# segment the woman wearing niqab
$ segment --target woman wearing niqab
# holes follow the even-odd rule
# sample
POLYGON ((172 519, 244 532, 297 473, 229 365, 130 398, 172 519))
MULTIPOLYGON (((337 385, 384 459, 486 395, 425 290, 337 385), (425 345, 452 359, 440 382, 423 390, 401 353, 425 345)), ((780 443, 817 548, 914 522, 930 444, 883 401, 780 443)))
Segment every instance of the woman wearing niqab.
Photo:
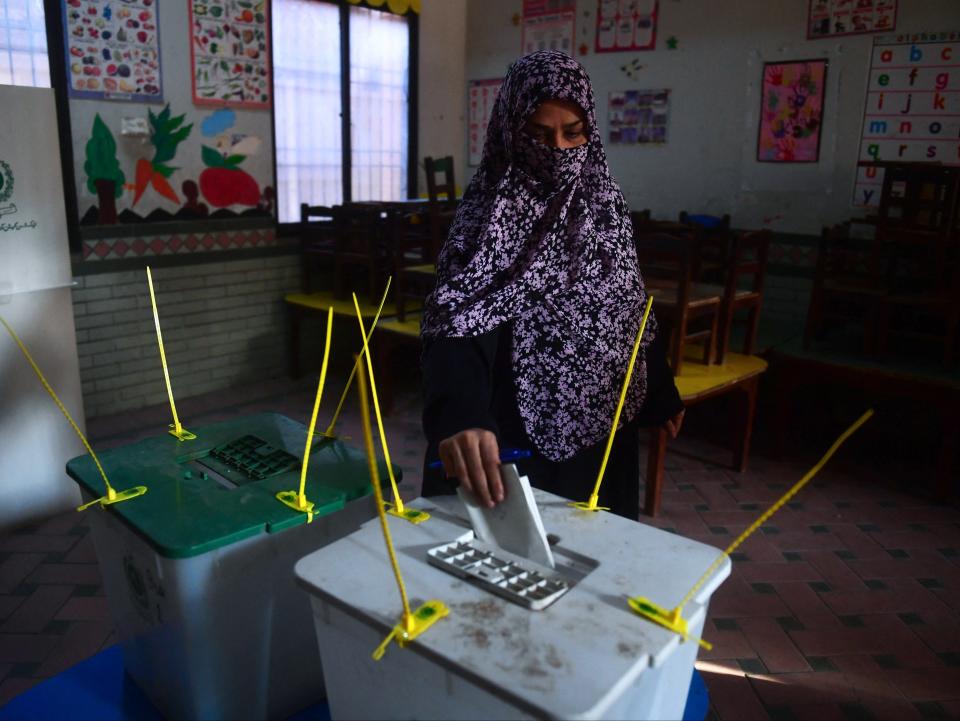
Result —
MULTIPOLYGON (((575 500, 586 500, 595 482, 647 298, 636 255, 628 207, 609 170, 596 121, 593 91, 587 74, 577 61, 558 51, 540 51, 521 58, 511 66, 498 95, 488 127, 481 163, 466 191, 437 262, 437 285, 425 304, 421 330, 423 349, 424 428, 428 439, 427 461, 440 457, 442 471, 425 470, 423 495, 450 492, 455 478, 488 507, 504 498, 498 465, 501 449, 513 448, 531 452, 516 464, 533 485, 575 500)), ((654 312, 646 327, 601 490, 600 504, 626 517, 639 517, 639 427, 662 425, 675 437, 684 411, 666 360, 654 312)))

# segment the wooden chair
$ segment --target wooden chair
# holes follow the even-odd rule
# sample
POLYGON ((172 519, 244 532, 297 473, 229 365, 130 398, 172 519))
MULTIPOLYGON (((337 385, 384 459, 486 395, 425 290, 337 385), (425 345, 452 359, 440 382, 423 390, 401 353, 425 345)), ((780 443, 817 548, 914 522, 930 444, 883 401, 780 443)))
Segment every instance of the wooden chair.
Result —
POLYGON ((668 328, 671 334, 669 359, 675 376, 680 374, 684 358, 684 346, 688 343, 703 342, 703 364, 710 364, 715 350, 722 298, 715 289, 703 291, 694 284, 692 275, 694 247, 690 239, 663 233, 641 233, 635 236, 638 256, 648 292, 655 297, 654 306, 658 320, 668 328))
POLYGON ((457 204, 457 197, 454 170, 454 160, 452 155, 434 159, 428 156, 424 158, 428 198, 428 215, 432 246, 431 257, 436 258, 449 230, 455 215, 457 204))
POLYGON ((764 282, 771 234, 769 230, 739 232, 734 234, 730 258, 727 266, 716 358, 717 363, 722 364, 727 354, 735 312, 741 309, 747 309, 747 329, 741 353, 751 356, 755 350, 763 293, 764 282))
POLYGON ((357 203, 333 207, 333 218, 336 247, 334 259, 334 297, 345 298, 349 296, 348 289, 344 284, 350 279, 353 269, 360 268, 366 276, 366 297, 378 302, 388 274, 394 265, 393 236, 389 214, 375 204, 357 203))
POLYGON ((724 283, 727 274, 733 238, 730 214, 719 216, 703 214, 693 214, 682 210, 678 216, 678 223, 692 230, 696 241, 697 249, 694 260, 694 278, 701 282, 724 283))
POLYGON ((410 304, 420 308, 426 296, 434 287, 436 276, 436 259, 455 216, 457 204, 453 156, 434 158, 427 156, 424 160, 428 194, 426 231, 427 236, 423 243, 423 251, 418 262, 412 262, 403 242, 398 245, 398 249, 404 251, 403 255, 397 254, 395 269, 396 290, 395 295, 397 316, 402 323, 410 304))
POLYGON ((937 163, 893 163, 883 163, 884 175, 878 211, 878 225, 887 228, 894 227, 948 233, 955 225, 960 199, 960 167, 941 165, 937 163))
POLYGON ((863 347, 866 352, 874 352, 880 304, 886 292, 886 261, 880 234, 872 239, 851 238, 849 222, 826 228, 822 231, 804 332, 803 348, 809 348, 814 338, 823 332, 827 320, 853 320, 863 325, 863 347))
POLYGON ((949 236, 945 232, 888 228, 879 229, 891 254, 888 278, 889 292, 883 295, 879 303, 877 353, 882 356, 886 352, 890 336, 895 335, 922 340, 931 340, 942 344, 942 363, 947 368, 954 363, 960 315, 960 253, 946 243, 949 236))
POLYGON ((322 263, 332 270, 336 249, 336 241, 333 218, 333 208, 325 206, 311 206, 304 202, 300 208, 300 225, 301 287, 306 294, 312 292, 312 271, 315 266, 322 263))

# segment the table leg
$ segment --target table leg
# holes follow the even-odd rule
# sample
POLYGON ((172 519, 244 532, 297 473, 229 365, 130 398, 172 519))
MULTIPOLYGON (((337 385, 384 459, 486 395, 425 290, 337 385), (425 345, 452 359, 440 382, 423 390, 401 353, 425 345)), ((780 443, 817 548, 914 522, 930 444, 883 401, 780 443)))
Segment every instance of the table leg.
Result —
POLYGON ((289 371, 291 378, 296 379, 300 377, 300 345, 301 313, 299 308, 288 303, 287 308, 288 312, 289 336, 289 371))
POLYGON ((667 433, 660 427, 650 428, 650 444, 648 452, 644 512, 649 516, 653 517, 659 514, 660 508, 663 483, 663 468, 667 442, 667 433))
POLYGON ((755 376, 742 385, 740 420, 741 432, 737 440, 734 453, 733 468, 742 473, 746 470, 749 455, 755 412, 756 401, 758 386, 758 377, 755 376))

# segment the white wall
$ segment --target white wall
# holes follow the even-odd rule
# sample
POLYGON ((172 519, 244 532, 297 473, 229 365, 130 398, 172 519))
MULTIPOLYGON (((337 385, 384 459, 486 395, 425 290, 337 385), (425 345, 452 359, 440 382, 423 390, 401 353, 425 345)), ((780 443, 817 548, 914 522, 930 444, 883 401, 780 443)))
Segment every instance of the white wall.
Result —
POLYGON ((420 194, 426 192, 425 176, 422 163, 424 157, 454 156, 455 179, 458 185, 464 186, 467 179, 465 148, 466 70, 465 66, 467 15, 467 0, 422 0, 420 20, 419 85, 419 131, 418 186, 420 194))
MULTIPOLYGON (((17 333, 72 417, 83 429, 84 417, 70 291, 70 270, 53 90, 0 85, 0 157, 14 181, 5 180, 0 211, 0 313, 17 333)), ((7 331, 0 327, 0 532, 68 508, 79 500, 78 488, 64 473, 65 462, 85 450, 7 331)))
MULTIPOLYGON (((607 136, 607 94, 633 88, 669 88, 671 92, 668 143, 661 146, 606 146, 610 165, 633 209, 651 208, 655 217, 672 218, 681 210, 705 213, 730 212, 737 227, 769 227, 777 231, 816 234, 826 224, 863 214, 850 206, 872 35, 806 41, 807 0, 661 0, 655 51, 593 54, 596 0, 577 0, 577 45, 587 41, 591 52, 579 58, 593 80, 602 135, 607 136), (776 164, 755 162, 760 77, 764 62, 828 57, 824 125, 818 164, 776 164), (633 80, 620 68, 636 58, 644 66, 633 80), (674 35, 680 42, 677 50, 667 50, 665 40, 674 35)), ((511 19, 521 8, 520 0, 468 0, 467 80, 502 76, 510 62, 520 54, 521 30, 511 19)), ((960 29, 960 3, 956 0, 900 0, 896 32, 924 32, 960 29)))

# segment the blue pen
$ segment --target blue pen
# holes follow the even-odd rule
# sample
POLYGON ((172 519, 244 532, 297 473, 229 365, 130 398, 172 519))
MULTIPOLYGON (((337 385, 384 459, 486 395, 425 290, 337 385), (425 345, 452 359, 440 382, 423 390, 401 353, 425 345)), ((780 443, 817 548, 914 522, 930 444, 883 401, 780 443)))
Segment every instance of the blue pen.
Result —
MULTIPOLYGON (((519 459, 531 457, 531 453, 529 450, 515 449, 506 449, 500 453, 500 459, 501 463, 511 462, 519 459)), ((438 469, 442 467, 442 462, 439 460, 435 460, 428 464, 428 468, 433 469, 438 469)))

